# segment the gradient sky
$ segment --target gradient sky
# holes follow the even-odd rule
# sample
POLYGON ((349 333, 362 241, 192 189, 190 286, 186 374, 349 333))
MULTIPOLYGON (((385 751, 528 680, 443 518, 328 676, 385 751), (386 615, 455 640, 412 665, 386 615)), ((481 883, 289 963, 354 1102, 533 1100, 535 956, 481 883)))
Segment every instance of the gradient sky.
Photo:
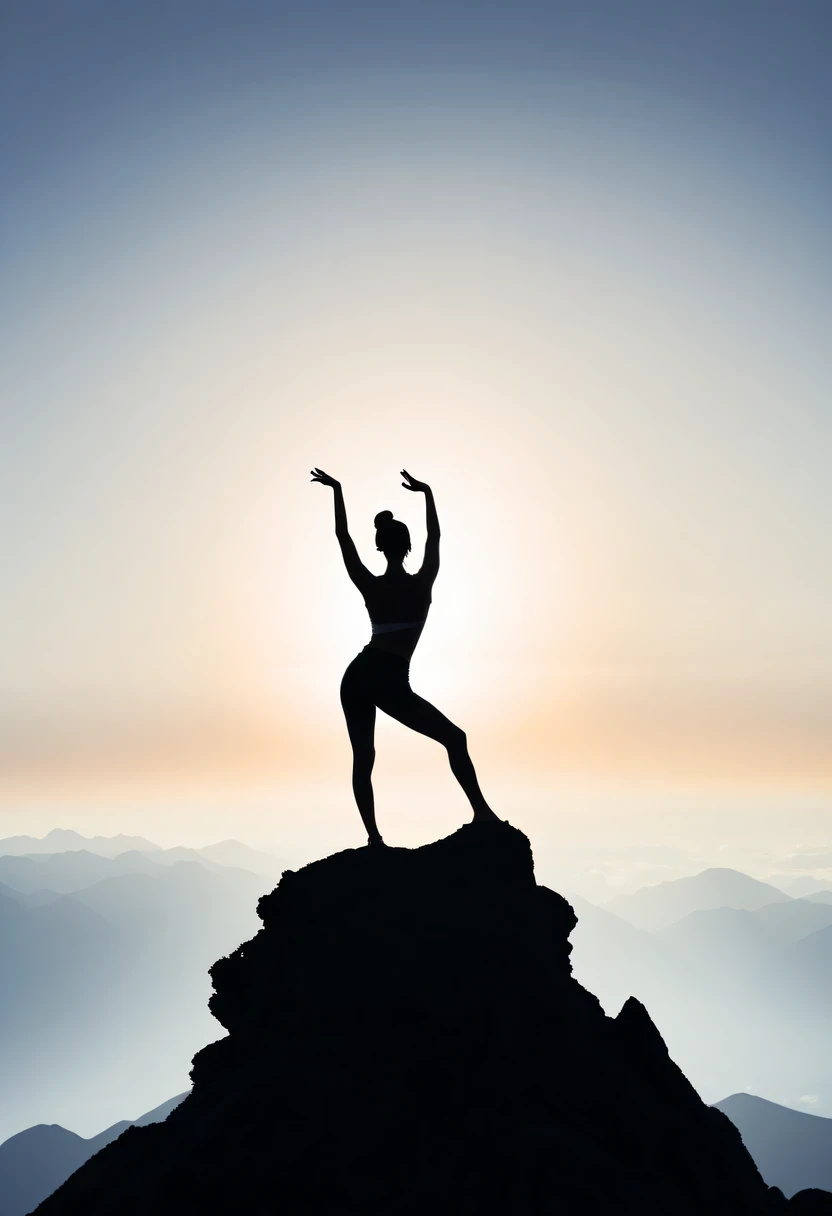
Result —
MULTIPOLYGON (((653 0, 373 3, 27 1, 2 5, 2 333, 0 745, 4 805, 18 812, 23 797, 108 790, 347 780, 348 752, 336 694, 341 671, 368 634, 363 607, 339 564, 328 492, 306 482, 313 463, 341 478, 358 550, 375 569, 371 515, 390 507, 422 538, 421 500, 399 489, 399 467, 433 483, 443 526, 443 564, 413 683, 465 726, 485 781, 514 773, 540 789, 550 780, 825 795, 832 790, 832 498, 830 486, 830 6, 822 0, 676 4, 653 0)), ((386 779, 451 781, 429 745, 384 724, 386 779)))

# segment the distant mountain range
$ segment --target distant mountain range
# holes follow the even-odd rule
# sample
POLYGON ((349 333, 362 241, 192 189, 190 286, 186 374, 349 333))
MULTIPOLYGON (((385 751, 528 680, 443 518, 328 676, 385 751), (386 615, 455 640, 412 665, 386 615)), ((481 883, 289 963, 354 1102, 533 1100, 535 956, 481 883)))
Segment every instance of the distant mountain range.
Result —
POLYGON ((156 1094, 184 1087, 193 1051, 222 1033, 206 1006, 210 992, 209 966, 257 930, 257 898, 272 888, 285 864, 233 840, 198 849, 163 849, 141 837, 123 836, 86 838, 73 831, 55 830, 42 839, 16 836, 0 842, 0 1073, 4 1097, 0 1107, 0 1140, 28 1124, 51 1121, 83 1127, 114 1120, 124 1108, 150 1106, 156 1094))
POLYGON ((25 835, 21 835, 0 839, 0 855, 8 855, 12 856, 39 853, 57 853, 72 850, 86 850, 108 858, 132 850, 143 852, 157 851, 159 846, 139 836, 128 836, 121 834, 111 837, 98 836, 87 838, 70 829, 54 829, 41 838, 25 835))
MULTIPOLYGON (((816 873, 777 873, 769 875, 765 881, 793 897, 800 898, 809 897, 821 891, 832 895, 832 881, 829 877, 830 873, 830 866, 823 867, 823 876, 816 873)), ((803 858, 805 864, 812 864, 814 858, 803 858)))
POLYGON ((146 854, 135 851, 128 851, 109 858, 84 850, 53 854, 0 856, 0 882, 4 887, 25 895, 37 895, 35 902, 47 902, 47 896, 38 894, 44 891, 60 894, 70 894, 104 878, 132 874, 159 875, 166 869, 178 864, 195 864, 206 870, 225 873, 231 870, 241 873, 255 874, 259 877, 272 877, 259 871, 218 863, 202 855, 199 851, 182 848, 177 848, 146 854))
POLYGON ((707 1101, 716 1101, 725 1093, 752 1089, 786 1105, 798 1105, 803 1095, 815 1095, 818 1114, 832 1114, 832 1057, 829 1051, 829 1009, 832 997, 832 904, 820 895, 798 900, 733 870, 705 870, 701 874, 647 888, 599 907, 571 898, 580 920, 572 935, 574 972, 578 980, 598 996, 607 1012, 614 1016, 628 995, 635 995, 650 1011, 674 1057, 707 1101))
POLYGON ((148 856, 158 864, 172 864, 179 860, 195 859, 223 866, 233 866, 278 879, 286 864, 278 857, 253 849, 239 841, 230 839, 197 849, 177 847, 166 849, 142 837, 125 835, 85 837, 70 829, 54 829, 41 838, 22 835, 0 839, 0 859, 27 856, 37 859, 42 855, 82 852, 113 860, 126 854, 139 854, 148 856))
POLYGON ((25 1216, 58 1187, 87 1160, 133 1125, 144 1126, 164 1121, 173 1109, 189 1095, 185 1091, 135 1120, 118 1122, 96 1136, 85 1139, 59 1125, 39 1125, 28 1128, 0 1144, 0 1216, 25 1216))
POLYGON ((605 905, 612 912, 640 928, 652 931, 664 929, 690 913, 718 908, 752 910, 775 903, 788 901, 791 897, 777 888, 732 869, 710 868, 694 876, 681 878, 642 888, 634 893, 617 895, 605 905))
POLYGON ((0 880, 4 885, 24 894, 47 890, 57 894, 70 894, 113 874, 158 874, 163 872, 164 866, 143 853, 131 851, 109 858, 84 850, 52 854, 0 856, 0 880))
POLYGON ((273 887, 273 879, 206 862, 157 863, 134 851, 110 859, 79 851, 48 856, 0 858, 5 888, 0 894, 0 1070, 3 1081, 3 1101, 0 1105, 0 1139, 30 1124, 51 1121, 82 1127, 114 1121, 125 1108, 150 1107, 157 1093, 184 1088, 193 1051, 222 1033, 206 1007, 210 993, 209 966, 258 930, 257 899, 273 887), (42 888, 33 903, 32 888, 53 883, 48 900, 42 888), (18 882, 27 890, 15 892, 10 883, 18 882))
POLYGON ((778 1186, 788 1198, 805 1187, 832 1191, 832 1119, 790 1109, 746 1093, 737 1093, 715 1104, 735 1124, 766 1183, 771 1186, 778 1186))

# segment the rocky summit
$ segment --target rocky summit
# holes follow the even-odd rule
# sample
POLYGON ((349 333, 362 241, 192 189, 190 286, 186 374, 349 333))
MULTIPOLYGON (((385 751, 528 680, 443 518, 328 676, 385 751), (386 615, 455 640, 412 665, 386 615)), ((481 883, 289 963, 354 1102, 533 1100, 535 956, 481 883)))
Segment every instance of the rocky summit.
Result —
POLYGON ((469 824, 446 839, 415 850, 370 848, 344 851, 284 876, 258 906, 263 929, 214 967, 211 1009, 229 1034, 194 1057, 192 1094, 162 1124, 130 1129, 87 1163, 36 1210, 43 1216, 180 1216, 184 1213, 234 1213, 243 1216, 413 1216, 614 1214, 709 1216, 828 1210, 825 1192, 786 1198, 765 1185, 729 1118, 704 1104, 673 1062, 645 1009, 632 997, 613 1020, 571 976, 569 936, 577 919, 564 898, 535 882, 530 841, 510 825, 469 824))

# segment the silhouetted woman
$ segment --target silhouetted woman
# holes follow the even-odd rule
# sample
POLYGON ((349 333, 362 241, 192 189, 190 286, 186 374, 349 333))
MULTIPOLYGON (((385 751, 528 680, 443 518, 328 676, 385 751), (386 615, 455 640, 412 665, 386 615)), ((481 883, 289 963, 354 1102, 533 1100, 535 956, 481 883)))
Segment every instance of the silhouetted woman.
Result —
POLYGON ((427 538, 422 568, 413 576, 403 569, 403 562, 411 547, 408 527, 384 510, 375 517, 377 549, 387 557, 387 571, 376 577, 362 564, 348 530, 343 494, 340 483, 316 467, 312 472, 312 480, 331 487, 334 492, 335 528, 347 572, 363 597, 372 623, 372 640, 348 666, 341 684, 341 699, 353 752, 353 791, 371 845, 384 845, 376 823, 371 776, 375 758, 374 737, 376 708, 413 729, 445 745, 452 770, 472 805, 475 821, 498 820, 483 797, 468 750, 465 733, 427 701, 415 694, 409 684, 409 662, 423 629, 431 601, 432 587, 439 569, 439 524, 431 488, 402 471, 404 489, 425 494, 427 538))

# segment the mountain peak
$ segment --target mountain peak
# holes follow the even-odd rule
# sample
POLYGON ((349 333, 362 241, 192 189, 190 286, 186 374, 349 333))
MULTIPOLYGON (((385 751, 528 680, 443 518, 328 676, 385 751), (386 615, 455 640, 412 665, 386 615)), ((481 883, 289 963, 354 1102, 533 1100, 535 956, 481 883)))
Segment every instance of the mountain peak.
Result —
POLYGON ((423 849, 351 849, 284 875, 278 887, 259 901, 262 932, 213 967, 212 1011, 230 1033, 195 1056, 192 1095, 162 1124, 131 1130, 85 1166, 37 1210, 43 1216, 101 1216, 125 1211, 275 1214, 293 1210, 314 1216, 435 1214, 667 1212, 688 1216, 739 1216, 784 1211, 785 1199, 765 1186, 729 1119, 704 1105, 673 1061, 643 1005, 631 998, 613 1020, 571 976, 569 936, 577 920, 567 900, 535 882, 531 846, 522 832, 500 824, 472 824, 423 849))
POLYGON ((746 910, 754 910, 772 903, 790 902, 790 897, 771 885, 729 868, 712 867, 693 875, 677 878, 642 888, 632 893, 616 895, 605 907, 638 927, 652 931, 665 928, 688 914, 723 907, 746 910))

